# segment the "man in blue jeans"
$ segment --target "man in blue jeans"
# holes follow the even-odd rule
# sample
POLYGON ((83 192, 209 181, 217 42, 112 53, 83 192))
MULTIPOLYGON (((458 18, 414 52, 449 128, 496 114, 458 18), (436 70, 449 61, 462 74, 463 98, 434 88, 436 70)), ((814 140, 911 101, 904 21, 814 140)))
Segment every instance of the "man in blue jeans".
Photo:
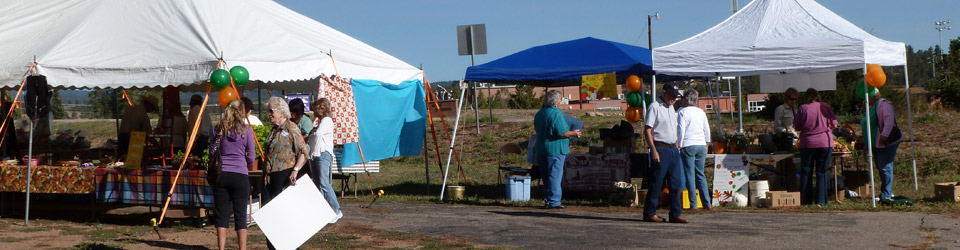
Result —
POLYGON ((649 105, 645 118, 645 127, 644 132, 647 144, 652 146, 650 153, 652 164, 648 182, 649 187, 644 207, 644 221, 653 222, 664 222, 663 218, 657 216, 657 210, 661 189, 665 178, 670 177, 669 187, 671 204, 669 223, 688 223, 687 219, 681 217, 682 201, 682 195, 681 191, 684 187, 685 181, 678 144, 678 137, 677 133, 678 125, 678 115, 673 105, 681 95, 676 86, 668 83, 664 84, 661 98, 649 105))
POLYGON ((561 93, 555 90, 550 90, 543 96, 543 106, 535 116, 534 123, 537 138, 535 144, 535 150, 537 151, 538 165, 542 171, 542 177, 544 181, 544 192, 545 208, 550 209, 562 209, 567 207, 561 204, 562 195, 561 184, 565 157, 569 152, 569 137, 579 137, 581 134, 580 130, 570 130, 569 126, 561 110, 555 106, 560 103, 561 93))

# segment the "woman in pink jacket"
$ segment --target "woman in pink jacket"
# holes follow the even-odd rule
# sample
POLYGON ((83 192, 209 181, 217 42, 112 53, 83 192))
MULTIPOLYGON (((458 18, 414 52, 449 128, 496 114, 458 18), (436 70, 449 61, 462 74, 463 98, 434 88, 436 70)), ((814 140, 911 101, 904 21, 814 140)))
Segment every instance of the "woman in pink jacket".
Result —
POLYGON ((801 204, 813 204, 822 205, 826 204, 827 182, 826 174, 832 154, 833 142, 832 130, 837 127, 838 122, 831 107, 827 104, 820 102, 820 96, 817 90, 810 88, 804 93, 807 103, 800 106, 794 119, 794 128, 799 134, 798 144, 801 160, 801 173, 800 180, 801 204), (814 192, 812 168, 816 170, 816 188, 814 192))

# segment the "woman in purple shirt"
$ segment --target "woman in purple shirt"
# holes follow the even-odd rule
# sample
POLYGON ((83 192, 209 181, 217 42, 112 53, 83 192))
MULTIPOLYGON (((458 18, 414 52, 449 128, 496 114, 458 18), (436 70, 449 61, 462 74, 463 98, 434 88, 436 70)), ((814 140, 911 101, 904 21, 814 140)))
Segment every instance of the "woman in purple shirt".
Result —
POLYGON ((225 109, 223 117, 219 125, 215 128, 214 135, 211 139, 209 153, 213 156, 219 149, 222 163, 222 173, 216 183, 211 183, 214 188, 215 226, 217 230, 218 246, 221 250, 225 248, 227 229, 231 213, 234 217, 234 222, 238 240, 239 249, 246 249, 247 233, 247 217, 246 208, 250 193, 250 185, 248 177, 248 166, 253 163, 255 155, 254 150, 255 145, 253 131, 242 122, 244 118, 243 103, 239 100, 232 100, 225 109), (220 147, 216 147, 218 139, 220 147))
POLYGON ((821 205, 826 204, 827 185, 826 174, 832 153, 833 143, 833 136, 831 131, 836 128, 838 123, 832 109, 828 104, 820 102, 820 96, 817 90, 810 88, 804 93, 807 103, 800 106, 794 119, 794 128, 799 134, 798 145, 801 159, 800 188, 802 204, 814 204, 821 205), (816 183, 815 202, 813 194, 813 168, 816 168, 816 183))

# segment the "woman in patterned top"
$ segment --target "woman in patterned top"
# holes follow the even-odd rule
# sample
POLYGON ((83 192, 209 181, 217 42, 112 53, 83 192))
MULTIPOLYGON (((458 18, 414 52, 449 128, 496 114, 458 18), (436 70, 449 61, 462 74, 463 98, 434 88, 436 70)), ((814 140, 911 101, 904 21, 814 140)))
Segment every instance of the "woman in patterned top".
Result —
POLYGON ((282 98, 276 97, 271 97, 267 104, 269 120, 274 125, 272 130, 265 141, 264 150, 267 176, 266 191, 263 203, 267 204, 272 198, 277 196, 283 189, 290 185, 296 185, 296 179, 302 167, 306 162, 307 147, 299 129, 296 123, 290 121, 291 114, 286 103, 282 98))

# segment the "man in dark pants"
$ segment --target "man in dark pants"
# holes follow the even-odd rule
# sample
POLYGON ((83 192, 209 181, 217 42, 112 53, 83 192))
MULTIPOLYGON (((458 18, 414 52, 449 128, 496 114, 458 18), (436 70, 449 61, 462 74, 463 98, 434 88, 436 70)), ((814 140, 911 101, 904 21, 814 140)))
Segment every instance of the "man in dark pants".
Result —
POLYGON ((649 179, 649 187, 644 207, 644 221, 653 222, 664 222, 663 218, 657 216, 657 209, 662 186, 666 177, 670 177, 669 184, 671 206, 669 215, 671 223, 688 223, 687 219, 681 217, 682 201, 682 195, 681 191, 684 187, 682 163, 677 142, 678 115, 673 105, 681 95, 676 85, 664 84, 661 98, 647 108, 644 133, 648 145, 652 145, 650 153, 652 164, 649 179))

